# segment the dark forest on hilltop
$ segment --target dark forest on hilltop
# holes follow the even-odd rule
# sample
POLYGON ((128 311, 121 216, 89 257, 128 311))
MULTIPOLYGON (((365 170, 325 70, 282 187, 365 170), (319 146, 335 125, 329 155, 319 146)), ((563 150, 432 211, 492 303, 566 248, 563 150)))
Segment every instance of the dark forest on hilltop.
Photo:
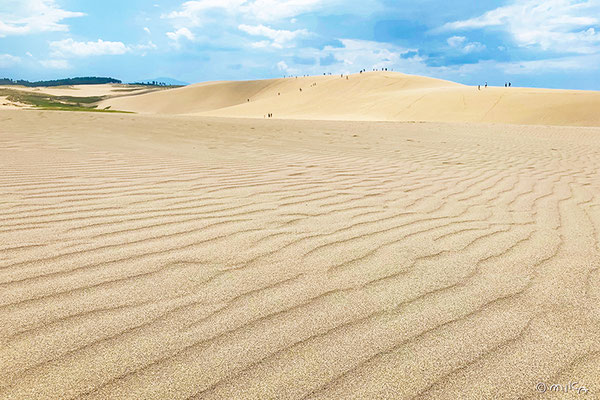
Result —
POLYGON ((123 82, 120 80, 108 77, 78 77, 74 78, 70 78, 44 81, 37 81, 33 82, 25 80, 15 80, 8 78, 0 78, 0 85, 17 85, 29 87, 41 87, 64 86, 75 85, 98 84, 107 84, 112 83, 119 84, 123 82))

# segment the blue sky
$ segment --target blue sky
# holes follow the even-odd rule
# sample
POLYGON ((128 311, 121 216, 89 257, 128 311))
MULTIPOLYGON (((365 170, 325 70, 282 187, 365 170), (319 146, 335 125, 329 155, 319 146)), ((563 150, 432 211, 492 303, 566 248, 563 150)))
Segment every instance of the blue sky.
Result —
POLYGON ((502 85, 508 80, 519 86, 600 90, 600 0, 523 0, 517 1, 429 0, 415 1, 369 0, 351 1, 325 0, 159 0, 153 1, 131 0, 0 0, 0 76, 33 80, 80 76, 110 76, 129 81, 165 76, 191 82, 211 80, 254 79, 293 75, 356 72, 361 69, 388 68, 407 73, 431 76, 475 85, 487 81, 491 84, 502 85))

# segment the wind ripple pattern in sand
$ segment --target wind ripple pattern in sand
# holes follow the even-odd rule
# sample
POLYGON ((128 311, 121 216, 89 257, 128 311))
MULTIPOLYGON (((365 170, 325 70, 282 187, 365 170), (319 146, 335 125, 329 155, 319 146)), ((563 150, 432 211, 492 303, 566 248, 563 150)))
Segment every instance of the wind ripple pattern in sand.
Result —
POLYGON ((0 399, 124 399, 169 399, 516 398, 535 396, 535 383, 575 380, 600 394, 600 175, 600 129, 476 125, 225 120, 4 111, 0 116, 0 399))

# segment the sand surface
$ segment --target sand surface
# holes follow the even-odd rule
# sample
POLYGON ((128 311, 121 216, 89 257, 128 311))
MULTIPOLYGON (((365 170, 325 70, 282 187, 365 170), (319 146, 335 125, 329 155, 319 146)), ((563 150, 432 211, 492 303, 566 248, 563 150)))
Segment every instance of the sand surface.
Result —
POLYGON ((591 391, 585 398, 599 398, 600 382, 600 128, 547 127, 474 124, 257 120, 2 110, 0 118, 0 399, 476 399, 566 398, 564 393, 537 395, 535 385, 579 383, 591 391))
POLYGON ((8 100, 7 96, 0 96, 0 110, 13 110, 27 107, 31 107, 29 105, 18 102, 16 102, 8 100))
POLYGON ((277 118, 321 120, 423 121, 438 122, 476 122, 545 125, 600 126, 600 92, 587 91, 492 87, 478 89, 474 87, 436 79, 391 72, 368 72, 362 74, 290 78, 240 82, 209 82, 148 94, 110 99, 100 104, 101 109, 110 105, 113 109, 156 114, 187 114, 211 116, 262 118, 270 112, 277 118))

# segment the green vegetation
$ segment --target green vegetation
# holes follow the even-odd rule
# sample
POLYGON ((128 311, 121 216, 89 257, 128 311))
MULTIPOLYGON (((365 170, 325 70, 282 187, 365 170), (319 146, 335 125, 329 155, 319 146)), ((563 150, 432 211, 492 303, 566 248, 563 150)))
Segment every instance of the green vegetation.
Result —
POLYGON ((121 89, 113 89, 112 92, 130 92, 139 91, 146 88, 142 87, 133 87, 135 88, 121 89))
POLYGON ((7 78, 0 79, 0 85, 18 85, 28 87, 46 87, 65 86, 78 85, 101 84, 109 84, 114 83, 119 84, 123 82, 114 78, 98 77, 77 77, 75 78, 71 78, 55 80, 31 82, 24 80, 14 80, 7 78))
POLYGON ((97 109, 97 103, 105 98, 98 96, 83 97, 63 96, 55 96, 43 93, 39 93, 10 89, 0 89, 0 96, 6 97, 10 101, 29 105, 39 109, 46 110, 80 111, 97 112, 122 112, 124 111, 110 110, 109 108, 103 109, 97 109))

